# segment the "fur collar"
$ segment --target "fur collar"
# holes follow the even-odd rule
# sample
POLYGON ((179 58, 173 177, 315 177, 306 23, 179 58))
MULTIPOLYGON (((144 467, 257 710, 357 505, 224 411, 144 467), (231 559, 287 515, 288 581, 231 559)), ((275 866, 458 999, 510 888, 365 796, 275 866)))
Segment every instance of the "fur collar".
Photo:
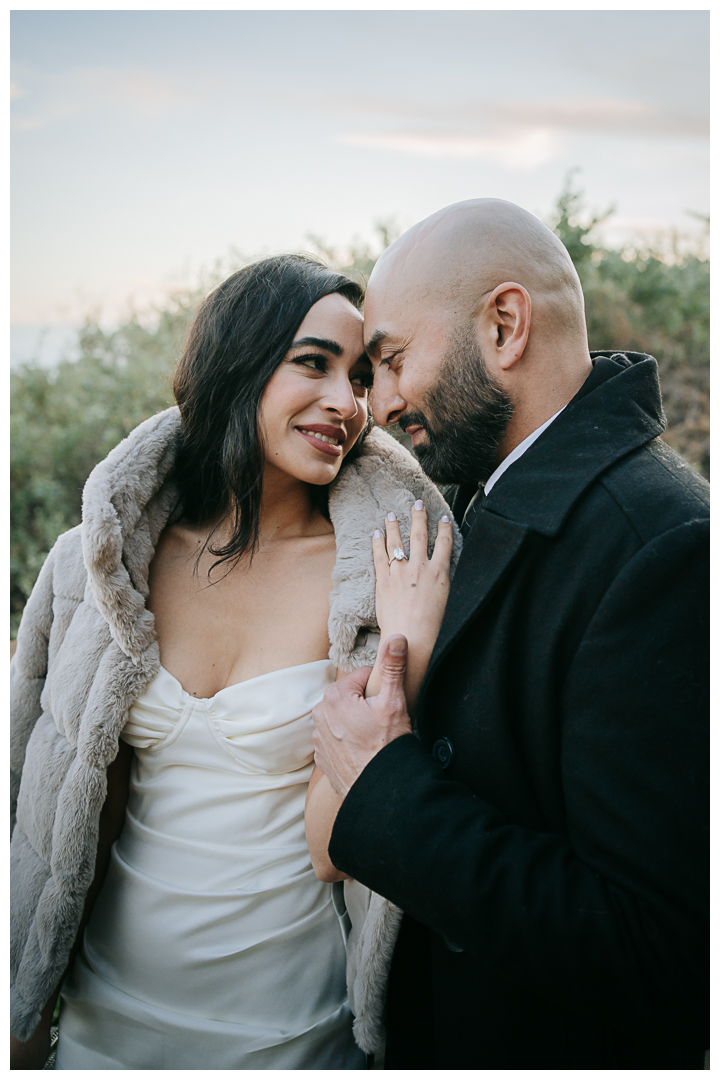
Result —
MULTIPOLYGON (((136 664, 155 644, 154 618, 145 605, 148 594, 148 572, 157 542, 177 501, 177 491, 169 476, 174 462, 180 430, 179 409, 173 407, 144 421, 93 470, 83 492, 82 540, 84 560, 95 601, 120 649, 136 664)), ((439 517, 450 509, 409 452, 385 432, 375 429, 366 438, 359 458, 342 469, 329 492, 330 515, 336 534, 337 558, 330 601, 329 630, 333 663, 346 670, 373 662, 375 647, 357 635, 364 628, 375 629, 374 574, 370 539, 374 528, 383 527, 385 514, 392 509, 397 513, 405 545, 409 537, 410 509, 417 498, 423 499, 428 510, 430 540, 433 544, 439 517)), ((458 560, 462 540, 456 528, 453 567, 458 560)))

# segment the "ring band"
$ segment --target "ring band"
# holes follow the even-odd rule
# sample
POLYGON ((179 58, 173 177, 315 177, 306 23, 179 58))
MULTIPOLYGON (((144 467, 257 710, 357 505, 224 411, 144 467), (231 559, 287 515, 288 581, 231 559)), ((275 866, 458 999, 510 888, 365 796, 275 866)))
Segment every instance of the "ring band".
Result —
POLYGON ((406 556, 402 548, 396 547, 393 551, 391 556, 388 562, 388 565, 391 565, 393 561, 399 561, 406 560, 406 556))

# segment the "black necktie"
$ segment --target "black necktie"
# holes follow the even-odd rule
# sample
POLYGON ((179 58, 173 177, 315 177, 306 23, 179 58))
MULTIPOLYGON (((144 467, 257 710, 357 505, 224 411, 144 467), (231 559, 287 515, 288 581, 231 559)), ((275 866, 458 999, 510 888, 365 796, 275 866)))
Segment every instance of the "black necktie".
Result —
POLYGON ((464 538, 466 538, 476 518, 477 512, 485 498, 483 488, 479 488, 469 503, 462 521, 460 532, 464 538))

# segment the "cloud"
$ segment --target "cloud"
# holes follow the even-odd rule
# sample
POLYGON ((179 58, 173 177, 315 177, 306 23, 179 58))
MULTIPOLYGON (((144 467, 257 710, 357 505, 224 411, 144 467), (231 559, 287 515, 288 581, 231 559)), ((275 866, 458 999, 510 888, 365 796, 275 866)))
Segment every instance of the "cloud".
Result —
POLYGON ((707 137, 709 133, 709 120, 703 116, 678 114, 647 102, 607 98, 574 100, 570 98, 557 101, 496 102, 486 115, 490 120, 541 124, 553 128, 580 133, 641 137, 707 137))
POLYGON ((343 145, 386 150, 425 157, 488 160, 514 170, 531 171, 557 156, 561 149, 561 141, 556 133, 544 128, 531 128, 513 132, 510 136, 485 136, 439 131, 414 131, 341 135, 338 141, 343 145))
POLYGON ((16 131, 21 132, 25 132, 42 129, 48 124, 51 118, 47 116, 35 116, 37 117, 17 118, 11 118, 11 128, 16 131))
POLYGON ((123 108, 143 117, 156 118, 175 108, 190 103, 189 94, 174 81, 140 69, 84 68, 74 74, 74 81, 81 92, 94 94, 99 102, 116 107, 123 108))
POLYGON ((704 115, 675 113, 652 103, 608 97, 576 99, 570 97, 554 100, 493 100, 450 103, 345 98, 339 104, 344 110, 381 118, 385 121, 379 130, 373 125, 364 131, 342 134, 338 141, 344 145, 380 149, 428 157, 481 158, 515 169, 533 169, 556 157, 563 147, 566 136, 573 134, 650 139, 700 139, 708 137, 708 119, 704 115), (385 124, 394 119, 397 125, 389 130, 385 124))
MULTIPOLYGON (((12 117, 11 125, 17 132, 37 130, 64 117, 111 109, 127 112, 142 119, 158 119, 172 110, 192 103, 192 97, 176 81, 159 76, 152 72, 137 68, 88 67, 71 69, 58 76, 47 76, 43 73, 25 71, 23 82, 33 87, 34 111, 28 115, 25 111, 12 117)), ((11 84, 11 97, 29 97, 25 87, 21 92, 17 82, 11 84)))
POLYGON ((339 110, 367 116, 381 116, 399 121, 422 122, 426 124, 498 128, 509 123, 527 127, 549 128, 575 132, 611 135, 705 138, 709 133, 709 117, 702 113, 677 113, 652 102, 611 97, 542 99, 497 99, 432 102, 366 97, 344 96, 324 102, 325 108, 329 103, 339 110))

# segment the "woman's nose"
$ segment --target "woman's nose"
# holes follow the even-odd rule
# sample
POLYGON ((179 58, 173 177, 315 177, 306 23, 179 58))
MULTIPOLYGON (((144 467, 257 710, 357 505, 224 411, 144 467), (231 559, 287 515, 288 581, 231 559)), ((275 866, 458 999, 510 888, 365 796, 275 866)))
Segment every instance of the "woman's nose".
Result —
POLYGON ((331 390, 326 396, 324 404, 344 419, 350 419, 355 416, 358 411, 358 402, 351 382, 345 378, 334 380, 331 390))

